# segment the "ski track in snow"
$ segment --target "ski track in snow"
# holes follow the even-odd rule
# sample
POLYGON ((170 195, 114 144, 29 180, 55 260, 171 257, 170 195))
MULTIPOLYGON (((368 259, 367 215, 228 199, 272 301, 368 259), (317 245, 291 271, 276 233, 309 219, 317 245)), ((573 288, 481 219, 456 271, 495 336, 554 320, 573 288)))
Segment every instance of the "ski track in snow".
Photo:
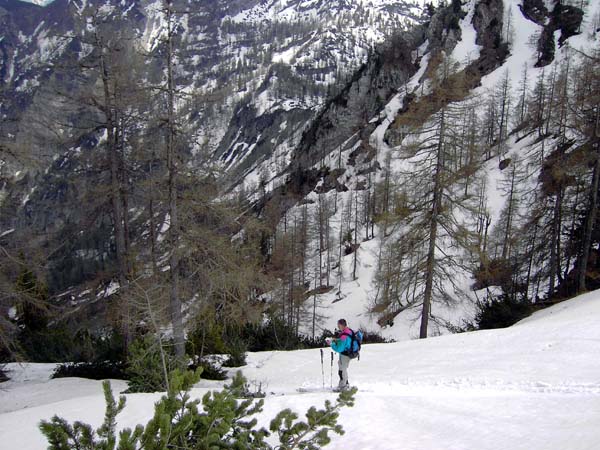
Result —
MULTIPOLYGON (((600 290, 540 311, 512 327, 387 344, 364 345, 360 361, 350 362, 350 383, 358 387, 355 407, 342 410, 340 418, 347 434, 334 437, 329 450, 501 450, 597 450, 600 436, 600 290)), ((96 426, 101 424, 104 408, 100 381, 73 378, 48 380, 54 364, 12 364, 12 381, 0 385, 0 450, 19 448, 33 450, 46 448, 46 442, 37 429, 38 422, 57 414, 70 421, 82 420, 96 426)), ((327 390, 337 379, 337 358, 332 366, 328 349, 321 368, 319 349, 252 353, 242 371, 253 386, 260 384, 266 395, 264 411, 258 417, 260 426, 268 426, 270 419, 284 407, 302 413, 312 405, 321 406, 325 399, 335 400, 336 394, 327 390), (297 392, 300 387, 312 392, 297 392)), ((153 405, 163 394, 127 394, 127 406, 118 419, 120 429, 145 422, 152 416, 153 405)), ((190 393, 197 399, 210 389, 219 389, 223 383, 203 380, 190 393)), ((125 389, 125 382, 113 381, 114 392, 125 389)))

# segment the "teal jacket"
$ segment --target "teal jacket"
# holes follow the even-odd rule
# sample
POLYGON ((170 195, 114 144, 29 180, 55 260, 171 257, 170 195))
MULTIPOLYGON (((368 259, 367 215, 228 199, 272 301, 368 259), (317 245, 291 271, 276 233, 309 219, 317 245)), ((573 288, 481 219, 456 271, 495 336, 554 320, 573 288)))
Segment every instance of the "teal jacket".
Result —
POLYGON ((339 338, 332 340, 331 347, 335 352, 339 353, 343 353, 349 351, 351 346, 351 340, 352 330, 347 327, 341 333, 339 338))

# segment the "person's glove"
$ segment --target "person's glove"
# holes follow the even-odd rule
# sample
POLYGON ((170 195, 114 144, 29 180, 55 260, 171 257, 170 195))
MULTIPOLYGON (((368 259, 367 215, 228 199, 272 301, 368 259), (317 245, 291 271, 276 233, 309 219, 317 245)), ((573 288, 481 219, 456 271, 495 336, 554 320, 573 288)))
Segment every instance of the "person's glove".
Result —
POLYGON ((325 340, 325 341, 328 346, 331 345, 332 339, 333 338, 327 337, 325 340))

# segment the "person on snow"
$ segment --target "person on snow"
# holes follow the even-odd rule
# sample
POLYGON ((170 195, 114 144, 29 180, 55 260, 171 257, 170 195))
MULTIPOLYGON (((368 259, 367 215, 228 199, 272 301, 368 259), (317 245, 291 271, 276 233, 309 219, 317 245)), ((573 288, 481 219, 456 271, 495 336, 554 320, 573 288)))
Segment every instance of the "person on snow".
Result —
POLYGON ((339 370, 338 372, 340 380, 337 389, 340 390, 344 390, 349 388, 348 375, 348 368, 351 357, 347 355, 351 348, 351 338, 353 331, 349 328, 345 319, 340 319, 337 323, 337 327, 340 333, 338 338, 327 338, 326 341, 335 352, 339 353, 339 359, 338 364, 339 370))

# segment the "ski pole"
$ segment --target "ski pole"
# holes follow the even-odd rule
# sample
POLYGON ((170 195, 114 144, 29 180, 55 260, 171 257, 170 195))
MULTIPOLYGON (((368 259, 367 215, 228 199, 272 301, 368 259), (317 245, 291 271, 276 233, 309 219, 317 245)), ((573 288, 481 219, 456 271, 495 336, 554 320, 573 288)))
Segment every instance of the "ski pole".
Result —
POLYGON ((333 372, 333 368, 334 354, 335 353, 331 352, 331 362, 330 379, 330 388, 333 389, 333 384, 332 380, 333 372))
POLYGON ((322 347, 320 350, 321 363, 322 375, 322 380, 323 388, 325 388, 325 384, 324 369, 324 353, 322 347))

